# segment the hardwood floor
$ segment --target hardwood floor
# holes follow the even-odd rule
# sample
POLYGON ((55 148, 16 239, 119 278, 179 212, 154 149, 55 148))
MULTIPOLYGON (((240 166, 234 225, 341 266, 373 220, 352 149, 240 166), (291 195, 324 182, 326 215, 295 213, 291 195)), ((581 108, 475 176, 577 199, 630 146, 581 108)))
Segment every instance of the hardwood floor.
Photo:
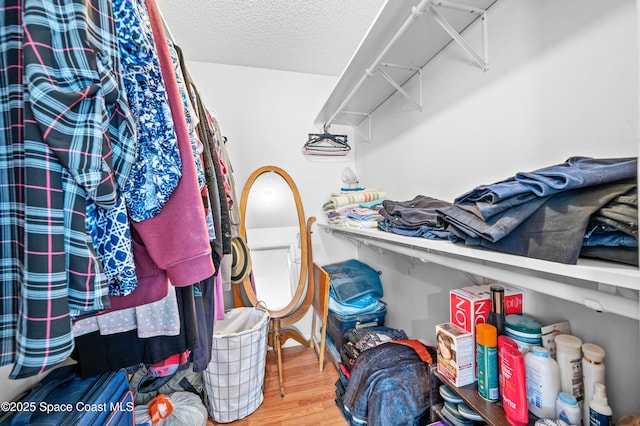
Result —
MULTIPOLYGON (((279 391, 278 376, 275 355, 273 351, 267 351, 267 357, 264 392, 264 401, 256 411, 247 417, 228 424, 234 426, 298 425, 303 426, 342 426, 348 424, 335 403, 335 383, 338 378, 338 374, 331 358, 326 356, 324 371, 319 373, 319 364, 315 353, 312 348, 301 346, 291 346, 283 349, 283 356, 285 396, 281 397, 279 391)), ((210 420, 207 426, 219 424, 210 420)))

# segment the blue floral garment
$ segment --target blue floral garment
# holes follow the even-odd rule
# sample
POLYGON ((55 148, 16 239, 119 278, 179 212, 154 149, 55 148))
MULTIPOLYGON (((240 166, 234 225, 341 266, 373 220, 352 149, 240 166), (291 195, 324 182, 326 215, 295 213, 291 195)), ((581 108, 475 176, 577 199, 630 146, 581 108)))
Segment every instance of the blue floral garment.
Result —
POLYGON ((129 182, 125 190, 125 198, 130 218, 135 221, 141 221, 157 215, 168 200, 179 182, 182 166, 179 154, 177 139, 157 54, 154 44, 150 22, 144 2, 135 0, 113 0, 113 5, 127 97, 138 128, 138 158, 131 171, 129 182))
POLYGON ((113 208, 108 210, 97 207, 91 199, 87 197, 86 226, 97 253, 103 265, 104 272, 108 280, 108 295, 113 296, 125 296, 131 293, 138 285, 134 261, 129 221, 124 197, 120 196, 113 208))

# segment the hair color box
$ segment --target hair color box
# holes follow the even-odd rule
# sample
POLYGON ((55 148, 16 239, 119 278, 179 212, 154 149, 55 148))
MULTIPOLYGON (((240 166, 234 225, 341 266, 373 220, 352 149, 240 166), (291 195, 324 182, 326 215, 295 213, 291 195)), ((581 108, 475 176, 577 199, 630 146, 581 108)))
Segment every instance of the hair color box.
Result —
MULTIPOLYGON (((485 323, 492 308, 490 285, 486 285, 477 285, 454 289, 450 291, 450 321, 467 331, 475 335, 475 326, 479 323, 485 323)), ((505 290, 504 302, 505 306, 505 315, 520 314, 523 312, 523 295, 522 290, 501 285, 505 290)))
POLYGON ((474 338, 472 334, 452 323, 444 323, 436 326, 437 354, 437 370, 440 375, 457 387, 468 385, 475 381, 475 361, 474 338))

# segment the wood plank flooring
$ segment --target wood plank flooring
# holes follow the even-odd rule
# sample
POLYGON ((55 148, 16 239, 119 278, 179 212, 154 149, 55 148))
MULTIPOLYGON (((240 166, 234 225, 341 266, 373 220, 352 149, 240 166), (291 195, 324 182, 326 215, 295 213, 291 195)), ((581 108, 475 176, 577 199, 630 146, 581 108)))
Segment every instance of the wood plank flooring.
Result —
MULTIPOLYGON (((278 377, 275 353, 268 350, 267 355, 264 394, 264 401, 256 411, 247 417, 228 424, 234 426, 284 426, 289 425, 312 426, 343 426, 348 424, 335 403, 335 383, 338 378, 338 374, 331 358, 326 356, 324 371, 320 373, 318 360, 312 348, 301 346, 291 346, 283 349, 283 364, 285 391, 285 396, 281 397, 279 391, 278 377)), ((208 426, 219 424, 209 420, 208 426)))

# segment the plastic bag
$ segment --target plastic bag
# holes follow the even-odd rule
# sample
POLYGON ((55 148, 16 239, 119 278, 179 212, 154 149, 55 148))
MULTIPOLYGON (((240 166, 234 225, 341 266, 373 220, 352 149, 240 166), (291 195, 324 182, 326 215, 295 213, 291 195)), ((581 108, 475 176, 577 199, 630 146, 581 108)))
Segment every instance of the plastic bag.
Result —
POLYGON ((148 404, 135 406, 134 411, 136 425, 173 426, 206 426, 208 418, 208 414, 207 410, 199 396, 190 392, 176 392, 170 395, 160 394, 148 404))

